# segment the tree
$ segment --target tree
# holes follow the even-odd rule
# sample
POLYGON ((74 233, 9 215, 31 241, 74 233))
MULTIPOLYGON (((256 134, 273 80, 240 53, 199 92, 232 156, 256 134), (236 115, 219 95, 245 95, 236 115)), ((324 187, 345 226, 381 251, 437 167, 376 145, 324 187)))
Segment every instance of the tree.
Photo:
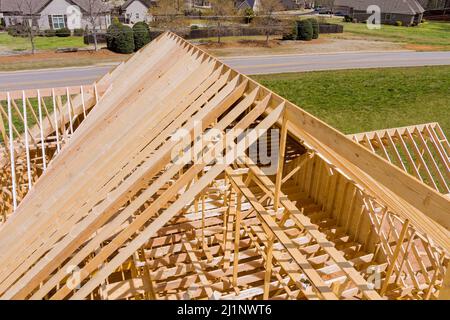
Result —
POLYGON ((32 54, 34 54, 36 50, 35 49, 35 44, 34 39, 35 41, 36 32, 39 28, 36 22, 36 17, 34 17, 34 13, 37 9, 35 0, 17 0, 16 4, 17 8, 17 11, 22 13, 22 27, 30 41, 31 46, 32 50, 32 54))
POLYGON ((262 28, 266 37, 266 42, 268 45, 270 36, 272 32, 276 26, 277 22, 275 12, 283 10, 284 7, 280 0, 260 0, 258 6, 257 17, 256 21, 258 25, 262 28))
POLYGON ((150 8, 150 12, 155 19, 155 24, 156 26, 165 30, 175 30, 184 26, 185 26, 186 22, 184 18, 185 5, 185 1, 177 0, 159 0, 156 5, 150 8))
POLYGON ((84 8, 86 12, 85 15, 89 24, 87 29, 91 28, 92 33, 94 42, 95 51, 98 51, 97 31, 101 17, 106 12, 110 11, 110 6, 108 3, 101 0, 83 0, 84 4, 85 4, 84 8))
POLYGON ((211 8, 209 14, 213 21, 214 21, 217 28, 217 35, 218 43, 221 43, 222 28, 225 21, 235 14, 235 8, 233 0, 210 0, 211 8))

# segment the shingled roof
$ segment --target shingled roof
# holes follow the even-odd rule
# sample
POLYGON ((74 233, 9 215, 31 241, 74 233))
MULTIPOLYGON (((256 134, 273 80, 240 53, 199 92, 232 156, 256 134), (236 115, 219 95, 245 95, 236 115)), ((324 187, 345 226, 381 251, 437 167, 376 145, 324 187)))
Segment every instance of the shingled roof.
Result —
POLYGON ((378 5, 381 9, 382 12, 413 15, 424 12, 425 11, 421 5, 415 0, 335 0, 335 6, 345 6, 353 8, 359 11, 366 11, 369 6, 374 5, 378 5))
MULTIPOLYGON (((36 14, 40 12, 54 0, 33 0, 29 1, 21 0, 0 0, 0 12, 20 12, 29 13, 31 4, 31 13, 36 14)), ((64 0, 68 3, 74 5, 79 6, 81 10, 85 11, 90 11, 89 6, 90 5, 89 0, 64 0)), ((99 10, 105 12, 110 10, 110 5, 100 0, 98 0, 92 3, 95 5, 95 10, 99 10)))
POLYGON ((139 1, 140 2, 145 6, 148 8, 152 7, 152 6, 156 5, 156 1, 152 0, 127 0, 122 6, 123 9, 125 9, 135 1, 139 1))

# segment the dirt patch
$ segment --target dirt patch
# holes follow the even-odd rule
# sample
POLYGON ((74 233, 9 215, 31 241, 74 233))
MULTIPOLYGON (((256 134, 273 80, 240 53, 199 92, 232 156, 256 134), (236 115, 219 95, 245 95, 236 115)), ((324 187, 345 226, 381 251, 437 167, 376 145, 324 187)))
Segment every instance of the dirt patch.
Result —
MULTIPOLYGON (((223 49, 244 48, 278 48, 285 47, 287 43, 296 41, 285 41, 277 39, 272 39, 268 41, 262 40, 252 40, 244 39, 236 41, 228 42, 222 42, 220 43, 212 41, 207 42, 198 44, 200 46, 206 49, 223 49)), ((308 43, 315 44, 319 44, 327 41, 322 39, 317 39, 312 41, 308 43)))
POLYGON ((324 37, 309 42, 301 41, 293 41, 271 40, 268 45, 263 41, 259 40, 226 42, 220 44, 216 43, 208 43, 200 44, 200 46, 211 53, 216 56, 235 56, 256 55, 279 54, 299 54, 304 53, 308 54, 321 53, 346 52, 351 51, 390 51, 405 50, 403 44, 384 41, 373 41, 358 39, 341 39, 330 37, 324 37))

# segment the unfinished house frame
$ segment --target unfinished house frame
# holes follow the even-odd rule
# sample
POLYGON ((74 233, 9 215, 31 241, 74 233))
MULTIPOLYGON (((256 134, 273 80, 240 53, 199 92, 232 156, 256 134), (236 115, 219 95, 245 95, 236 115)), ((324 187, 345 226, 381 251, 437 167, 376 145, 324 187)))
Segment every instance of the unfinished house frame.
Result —
MULTIPOLYGON (((5 143, 2 159, 3 176, 2 209, 8 219, 0 228, 0 298, 5 299, 421 299, 449 299, 450 201, 443 194, 448 183, 448 144, 436 125, 419 126, 417 130, 368 133, 349 138, 252 80, 240 74, 172 33, 164 33, 84 93, 72 91, 53 109, 49 108, 46 120, 38 118, 32 132, 16 133, 13 125, 1 129, 5 143), (415 144, 419 152, 405 168, 399 168, 392 156, 401 141, 415 144), (430 162, 421 161, 434 140, 437 156, 447 167, 437 164, 431 180, 421 175, 430 162), (428 148, 416 145, 421 136, 428 148), (417 177, 407 174, 416 169, 417 177), (12 199, 16 191, 17 208, 12 199), (64 143, 58 150, 58 140, 64 143)), ((4 119, 17 102, 9 96, 4 119)), ((408 157, 415 150, 398 154, 408 157)))
POLYGON ((18 91, 14 92, 0 93, 0 140, 2 144, 0 148, 0 166, 2 173, 0 177, 0 186, 2 190, 2 198, 0 204, 0 224, 4 223, 32 187, 39 177, 47 168, 53 157, 57 155, 99 99, 99 94, 96 84, 90 86, 86 86, 18 91))

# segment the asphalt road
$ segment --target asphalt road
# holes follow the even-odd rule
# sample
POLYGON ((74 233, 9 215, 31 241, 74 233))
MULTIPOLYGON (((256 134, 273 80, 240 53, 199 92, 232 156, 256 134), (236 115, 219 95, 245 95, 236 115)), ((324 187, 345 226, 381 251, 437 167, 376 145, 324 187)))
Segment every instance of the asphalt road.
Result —
MULTIPOLYGON (((243 73, 248 75, 327 70, 391 67, 450 65, 450 52, 398 52, 360 53, 312 54, 239 57, 222 58, 223 62, 243 73)), ((84 84, 90 84, 110 70, 114 66, 97 66, 93 67, 71 68, 62 69, 26 71, 7 73, 0 73, 0 91, 68 86, 74 86, 84 84)))
POLYGON ((84 84, 91 84, 96 80, 100 78, 110 70, 114 66, 96 66, 94 67, 66 68, 58 69, 36 70, 13 72, 8 72, 0 73, 0 91, 9 91, 25 89, 47 88, 58 87, 83 85, 84 84))

